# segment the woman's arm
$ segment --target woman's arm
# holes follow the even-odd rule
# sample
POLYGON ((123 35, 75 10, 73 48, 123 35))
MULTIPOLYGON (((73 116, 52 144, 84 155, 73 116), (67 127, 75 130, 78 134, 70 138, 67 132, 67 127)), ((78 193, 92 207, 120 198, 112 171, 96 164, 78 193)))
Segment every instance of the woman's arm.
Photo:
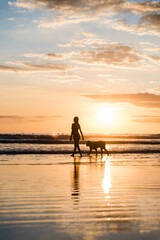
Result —
POLYGON ((73 132, 73 126, 72 128, 70 138, 70 142, 72 140, 73 132))
POLYGON ((84 139, 84 138, 80 125, 79 128, 82 138, 83 141, 84 139))
POLYGON ((71 141, 72 140, 73 132, 74 131, 71 131, 70 140, 71 141))

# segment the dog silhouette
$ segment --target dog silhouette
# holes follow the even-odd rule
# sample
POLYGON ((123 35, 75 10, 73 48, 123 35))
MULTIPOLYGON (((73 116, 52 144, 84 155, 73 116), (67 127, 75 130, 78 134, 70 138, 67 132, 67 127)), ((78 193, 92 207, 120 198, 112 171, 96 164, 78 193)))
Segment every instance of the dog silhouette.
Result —
POLYGON ((106 144, 104 141, 87 141, 86 143, 86 147, 87 145, 90 149, 89 155, 90 154, 91 154, 93 148, 96 152, 96 156, 97 154, 97 149, 100 148, 101 150, 101 154, 103 154, 103 149, 109 156, 109 152, 105 149, 107 148, 105 148, 106 144))

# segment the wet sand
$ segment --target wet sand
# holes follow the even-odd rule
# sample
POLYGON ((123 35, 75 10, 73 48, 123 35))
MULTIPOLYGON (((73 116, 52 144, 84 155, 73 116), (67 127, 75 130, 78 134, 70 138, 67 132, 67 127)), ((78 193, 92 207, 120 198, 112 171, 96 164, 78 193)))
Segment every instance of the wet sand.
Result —
POLYGON ((73 158, 67 155, 42 155, 36 155, 0 156, 0 239, 4 240, 33 239, 43 239, 47 240, 56 239, 81 239, 85 240, 108 239, 131 239, 160 239, 160 180, 159 175, 160 169, 159 154, 122 154, 111 155, 109 158, 105 155, 96 157, 96 155, 73 158))

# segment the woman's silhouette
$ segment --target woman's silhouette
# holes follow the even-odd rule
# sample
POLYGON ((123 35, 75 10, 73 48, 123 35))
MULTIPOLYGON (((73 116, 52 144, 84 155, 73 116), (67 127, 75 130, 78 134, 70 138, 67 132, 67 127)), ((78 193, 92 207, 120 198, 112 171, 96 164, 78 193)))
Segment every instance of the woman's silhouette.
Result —
POLYGON ((80 136, 79 132, 80 132, 83 140, 84 140, 84 137, 79 123, 79 119, 78 117, 74 117, 73 121, 75 122, 72 124, 72 127, 70 139, 71 141, 73 136, 74 144, 74 151, 72 155, 73 157, 76 152, 76 149, 77 147, 80 154, 80 156, 82 156, 81 151, 79 145, 80 136))

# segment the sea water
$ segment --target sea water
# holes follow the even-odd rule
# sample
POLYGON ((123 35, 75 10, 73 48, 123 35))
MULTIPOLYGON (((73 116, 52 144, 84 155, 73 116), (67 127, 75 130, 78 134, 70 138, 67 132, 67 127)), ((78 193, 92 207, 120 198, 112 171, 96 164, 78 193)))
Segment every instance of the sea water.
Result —
MULTIPOLYGON (((0 155, 0 240, 36 239, 40 240, 63 239, 81 239, 85 240, 108 239, 116 239, 120 240, 129 239, 159 239, 160 235, 160 155, 157 151, 160 145, 141 145, 123 144, 118 146, 114 145, 110 146, 110 150, 119 148, 119 153, 111 153, 109 156, 105 154, 96 156, 93 154, 89 156, 85 153, 81 159, 77 154, 74 158, 69 155, 62 152, 73 150, 73 146, 65 144, 56 145, 8 144, 1 144, 0 150, 13 151, 18 148, 21 154, 4 154, 0 155), (149 148, 156 151, 152 153, 142 152, 132 153, 124 153, 127 148, 132 150, 132 148, 145 149, 149 148), (56 150, 59 154, 39 154, 43 150, 56 150), (37 154, 25 154, 26 150, 32 148, 37 154)), ((85 145, 81 145, 83 151, 87 150, 85 145)))

